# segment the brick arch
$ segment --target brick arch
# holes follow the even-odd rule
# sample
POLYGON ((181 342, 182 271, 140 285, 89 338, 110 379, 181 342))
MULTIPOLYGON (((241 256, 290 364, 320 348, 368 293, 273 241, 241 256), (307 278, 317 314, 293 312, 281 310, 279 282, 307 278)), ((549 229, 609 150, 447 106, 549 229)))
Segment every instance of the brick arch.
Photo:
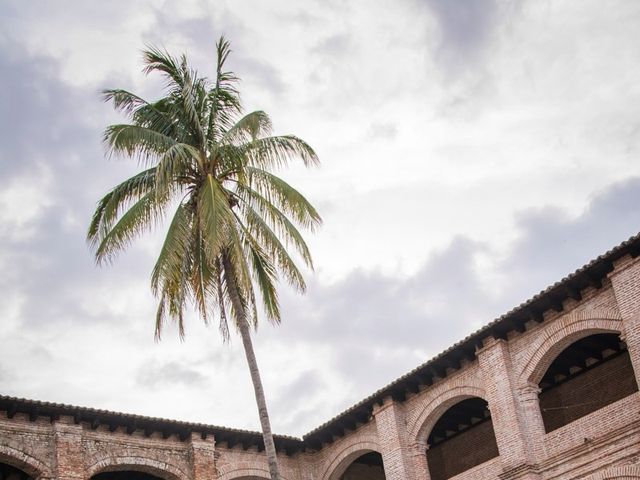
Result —
POLYGON ((2 462, 17 468, 21 470, 36 480, 42 478, 47 478, 51 476, 48 467, 41 461, 21 451, 5 445, 0 445, 0 462, 2 462))
POLYGON ((614 467, 590 476, 584 480, 623 480, 640 479, 640 467, 631 465, 614 467))
POLYGON ((525 355, 527 359, 524 367, 519 375, 520 385, 537 385, 540 381, 551 364, 562 351, 573 343, 588 336, 601 333, 622 333, 623 324, 620 314, 612 309, 601 309, 597 310, 588 310, 570 314, 549 325, 546 329, 540 331, 536 338, 528 348, 525 355))
POLYGON ((486 400, 486 393, 484 389, 478 385, 459 384, 445 389, 429 400, 423 408, 419 415, 409 428, 409 438, 415 442, 425 442, 429 435, 433 427, 439 419, 450 407, 463 400, 474 397, 478 397, 486 400))
POLYGON ((379 443, 372 437, 370 438, 360 438, 343 446, 338 453, 330 459, 327 465, 323 468, 322 473, 319 478, 321 480, 338 480, 354 460, 363 455, 370 452, 380 452, 379 443))
MULTIPOLYGON (((256 463, 256 465, 249 467, 238 467, 232 464, 219 470, 219 474, 216 480, 235 480, 259 478, 262 479, 271 479, 268 468, 267 468, 261 464, 265 462, 256 463)), ((280 476, 282 480, 286 480, 286 477, 281 474, 280 476)))
POLYGON ((218 478, 218 480, 230 480, 250 478, 259 478, 270 479, 270 475, 268 470, 264 468, 234 468, 226 473, 222 473, 218 478))
POLYGON ((108 456, 93 463, 88 469, 88 473, 87 478, 90 478, 97 474, 110 471, 114 471, 131 470, 150 474, 166 480, 180 480, 188 478, 187 474, 179 468, 171 464, 141 456, 108 456))

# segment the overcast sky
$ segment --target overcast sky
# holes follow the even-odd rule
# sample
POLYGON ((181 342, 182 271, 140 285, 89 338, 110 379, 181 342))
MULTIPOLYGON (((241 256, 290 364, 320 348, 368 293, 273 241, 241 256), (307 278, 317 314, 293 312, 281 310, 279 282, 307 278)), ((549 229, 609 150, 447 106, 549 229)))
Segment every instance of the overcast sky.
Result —
POLYGON ((271 115, 277 132, 298 134, 315 148, 323 164, 317 169, 294 168, 281 173, 316 204, 326 224, 309 239, 316 265, 305 297, 282 288, 283 322, 277 329, 264 322, 255 339, 275 432, 301 435, 640 230, 640 3, 629 1, 438 0, 358 1, 77 1, 0 0, 0 306, 0 394, 251 429, 259 427, 249 377, 238 339, 223 345, 216 328, 204 328, 198 318, 190 318, 184 343, 169 329, 161 343, 153 343, 154 302, 148 280, 163 231, 141 239, 111 267, 96 268, 84 238, 93 207, 106 190, 138 170, 134 162, 105 159, 100 141, 103 127, 122 120, 98 99, 102 88, 126 88, 153 99, 162 92, 159 80, 142 76, 140 50, 147 44, 162 45, 175 54, 185 52, 203 74, 213 75, 214 43, 222 33, 232 42, 231 68, 242 78, 241 88, 246 110, 263 109, 271 115))

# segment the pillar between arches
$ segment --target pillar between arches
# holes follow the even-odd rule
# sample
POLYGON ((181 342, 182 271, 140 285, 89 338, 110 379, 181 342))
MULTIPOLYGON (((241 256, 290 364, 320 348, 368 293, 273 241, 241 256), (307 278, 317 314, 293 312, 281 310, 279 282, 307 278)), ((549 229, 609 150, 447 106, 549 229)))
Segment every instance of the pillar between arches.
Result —
POLYGON ((215 456, 215 442, 213 436, 208 436, 204 441, 199 433, 191 433, 189 441, 189 459, 192 472, 192 480, 209 480, 217 478, 215 456))
POLYGON ((380 448, 380 452, 382 456, 385 475, 386 480, 411 480, 425 477, 416 476, 412 469, 412 451, 408 446, 406 440, 406 428, 403 414, 399 406, 391 397, 387 397, 384 401, 383 405, 374 409, 373 414, 375 418, 378 439, 380 448))
POLYGON ((52 424, 55 453, 54 451, 56 479, 61 480, 85 480, 85 471, 84 458, 82 446, 82 426, 74 424, 70 418, 64 417, 52 424))
POLYGON ((427 480, 431 480, 426 453, 429 447, 427 442, 418 441, 411 444, 409 448, 410 462, 410 467, 415 479, 427 480))
POLYGON ((533 460, 537 462, 541 459, 546 457, 544 438, 546 432, 539 401, 539 395, 541 391, 539 385, 529 382, 516 390, 516 400, 519 406, 526 428, 525 432, 529 440, 528 444, 532 451, 533 460))
POLYGON ((535 415, 540 416, 539 411, 534 411, 537 407, 537 391, 530 384, 516 391, 508 344, 505 340, 492 338, 485 340, 484 345, 477 353, 482 377, 485 385, 488 402, 501 461, 504 473, 499 478, 536 480, 540 478, 535 469, 543 444, 544 426, 540 432, 541 417, 538 422, 535 415))
POLYGON ((621 337, 626 343, 634 371, 637 384, 640 386, 640 256, 634 259, 627 255, 614 263, 614 270, 609 275, 619 310, 623 320, 623 330, 621 337))

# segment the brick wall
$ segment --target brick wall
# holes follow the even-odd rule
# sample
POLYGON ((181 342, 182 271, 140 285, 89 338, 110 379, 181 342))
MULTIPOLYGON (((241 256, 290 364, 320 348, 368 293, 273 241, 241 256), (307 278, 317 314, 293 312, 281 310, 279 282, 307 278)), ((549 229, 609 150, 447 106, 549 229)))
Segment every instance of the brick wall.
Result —
POLYGON ((492 422, 489 420, 476 425, 449 439, 428 449, 427 456, 431 480, 445 480, 498 456, 498 451, 492 422))
POLYGON ((638 391, 634 373, 628 352, 625 352, 610 360, 543 392, 539 395, 541 411, 546 431, 550 432, 618 400, 638 391))
POLYGON ((385 480, 385 476, 383 468, 379 466, 371 466, 355 463, 354 462, 347 470, 344 474, 341 480, 385 480))

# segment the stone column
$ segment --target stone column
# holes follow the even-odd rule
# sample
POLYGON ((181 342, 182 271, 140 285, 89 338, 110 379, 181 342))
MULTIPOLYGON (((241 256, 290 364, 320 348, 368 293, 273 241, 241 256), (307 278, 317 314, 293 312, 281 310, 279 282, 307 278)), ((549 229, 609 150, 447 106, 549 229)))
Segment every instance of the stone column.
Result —
POLYGON ((537 402, 537 391, 535 401, 532 397, 534 390, 525 387, 524 391, 516 392, 512 374, 512 369, 508 343, 503 340, 490 339, 485 341, 483 348, 479 350, 477 354, 487 394, 492 420, 501 461, 504 471, 500 478, 511 479, 536 479, 540 478, 535 469, 537 455, 543 442, 538 425, 533 421, 534 428, 530 428, 532 423, 529 417, 537 402))
POLYGON ((82 426, 74 424, 72 417, 63 417, 52 425, 54 444, 54 466, 55 476, 57 480, 86 480, 86 476, 82 443, 82 426))
POLYGON ((431 478, 428 466, 427 455, 426 455, 428 447, 427 442, 417 441, 410 445, 409 452, 411 459, 412 478, 419 480, 430 480, 431 478))
POLYGON ((376 423, 377 434, 382 456, 386 480, 409 480, 415 478, 410 469, 411 465, 409 452, 405 440, 405 427, 404 418, 399 405, 389 397, 385 399, 383 406, 374 409, 373 413, 376 423))
POLYGON ((516 398, 519 404, 524 423, 525 421, 528 443, 533 450, 535 457, 538 461, 543 458, 546 454, 544 443, 544 437, 546 433, 539 402, 539 395, 541 391, 539 385, 532 383, 527 383, 527 385, 523 386, 516 390, 517 397, 516 398))
POLYGON ((623 331, 621 337, 626 342, 638 385, 640 385, 640 256, 633 260, 630 256, 626 256, 614 263, 614 271, 609 274, 620 313, 623 319, 623 331))
POLYGON ((192 480, 211 480, 217 478, 216 464, 215 459, 215 441, 213 436, 208 436, 204 441, 199 433, 192 433, 189 442, 189 459, 192 472, 192 480))

